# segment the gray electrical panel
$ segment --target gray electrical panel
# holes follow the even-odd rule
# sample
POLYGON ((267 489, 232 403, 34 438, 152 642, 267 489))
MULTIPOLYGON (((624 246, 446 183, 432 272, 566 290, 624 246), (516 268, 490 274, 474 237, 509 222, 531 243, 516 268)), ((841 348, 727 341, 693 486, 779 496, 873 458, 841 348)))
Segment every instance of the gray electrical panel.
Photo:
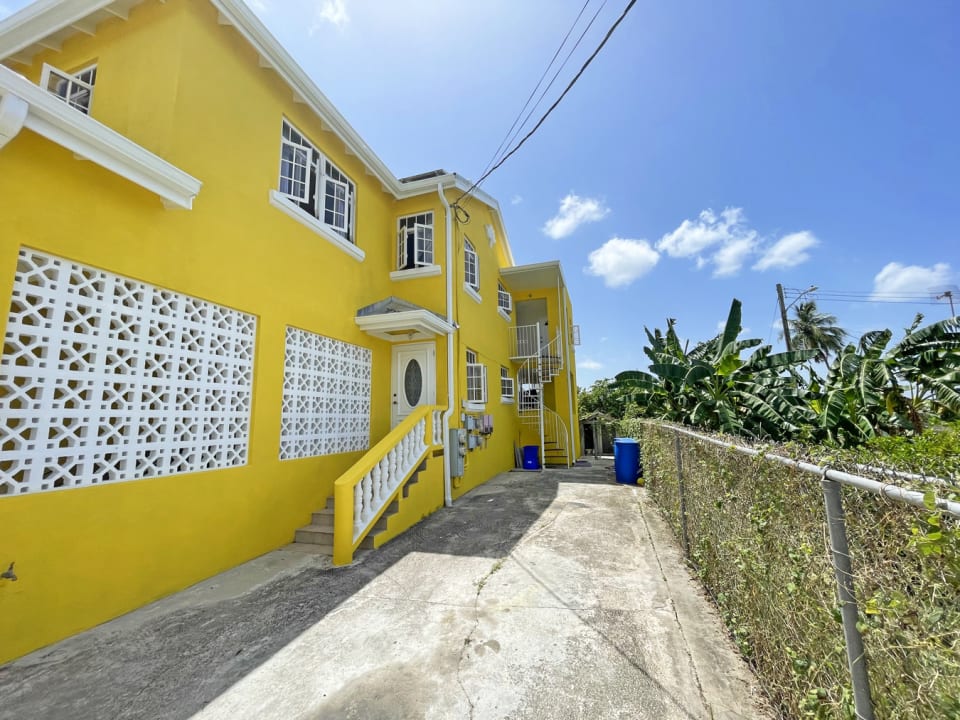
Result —
POLYGON ((451 477, 462 477, 464 474, 464 462, 467 451, 467 434, 466 430, 457 428, 449 428, 449 447, 452 449, 449 455, 450 473, 451 477))

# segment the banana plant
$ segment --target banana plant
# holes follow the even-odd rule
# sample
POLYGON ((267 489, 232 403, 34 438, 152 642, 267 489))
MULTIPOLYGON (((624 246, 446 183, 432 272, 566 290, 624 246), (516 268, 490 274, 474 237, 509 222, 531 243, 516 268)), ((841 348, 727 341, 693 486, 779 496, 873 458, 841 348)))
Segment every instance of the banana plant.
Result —
POLYGON ((811 350, 775 353, 759 339, 740 340, 742 304, 734 298, 722 333, 688 352, 680 343, 675 331, 675 320, 669 319, 666 333, 645 329, 650 344, 643 349, 652 362, 648 371, 628 371, 616 375, 617 385, 634 391, 634 400, 652 416, 729 433, 779 439, 793 435, 813 414, 802 395, 796 369, 817 354, 811 350), (744 359, 741 353, 754 348, 753 352, 744 359))

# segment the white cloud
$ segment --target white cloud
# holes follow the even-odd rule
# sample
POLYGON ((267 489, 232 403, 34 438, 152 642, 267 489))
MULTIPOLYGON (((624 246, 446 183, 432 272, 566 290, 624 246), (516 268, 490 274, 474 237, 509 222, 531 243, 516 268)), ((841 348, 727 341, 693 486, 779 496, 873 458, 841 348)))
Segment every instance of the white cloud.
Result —
POLYGON ((760 234, 748 225, 743 208, 725 208, 718 216, 712 209, 703 210, 695 220, 686 219, 674 230, 662 236, 656 245, 656 250, 676 258, 693 258, 697 270, 713 265, 713 277, 726 277, 734 275, 753 257, 760 256, 751 269, 759 271, 775 268, 793 267, 809 260, 810 254, 806 251, 820 243, 809 230, 788 234, 766 248, 762 247, 760 234))
POLYGON ((712 260, 714 264, 714 277, 727 277, 737 273, 750 255, 754 253, 757 243, 755 235, 751 235, 730 240, 724 243, 722 247, 713 255, 712 260))
POLYGON ((696 221, 685 220, 673 231, 664 235, 657 244, 657 249, 673 257, 693 257, 716 245, 724 243, 751 231, 745 227, 742 208, 727 208, 717 217, 713 211, 708 209, 701 212, 696 221))
POLYGON ((511 198, 511 205, 515 205, 514 206, 518 205, 522 203, 524 199, 521 195, 517 194, 511 198))
POLYGON ((605 366, 603 364, 597 361, 590 359, 583 359, 577 361, 577 367, 581 369, 592 370, 596 370, 601 369, 605 366))
POLYGON ((685 219, 675 230, 662 236, 656 246, 657 250, 678 258, 694 258, 698 270, 712 263, 715 277, 729 276, 737 273, 750 255, 754 253, 758 242, 757 233, 747 225, 742 208, 726 208, 718 215, 710 209, 703 210, 696 220, 685 219))
POLYGON ((561 239, 570 235, 582 224, 601 220, 609 213, 609 209, 604 206, 601 200, 592 198, 582 198, 574 193, 570 193, 562 199, 558 213, 547 221, 542 229, 545 234, 554 239, 561 239))
POLYGON ((810 231, 802 231, 786 235, 765 250, 759 260, 754 264, 752 270, 763 271, 773 268, 789 268, 806 262, 810 257, 808 250, 818 245, 819 241, 810 231))
POLYGON ((651 270, 659 260, 659 255, 646 240, 625 239, 614 237, 589 254, 589 266, 584 270, 589 274, 603 278, 605 285, 609 287, 619 287, 628 285, 651 270))
POLYGON ((312 34, 321 29, 323 23, 327 22, 333 25, 338 29, 341 30, 349 23, 350 19, 346 6, 345 0, 323 0, 316 6, 315 13, 315 20, 310 32, 312 34))
POLYGON ((938 263, 929 268, 916 265, 905 266, 897 262, 890 262, 875 276, 873 300, 882 295, 905 293, 931 293, 952 283, 955 277, 947 263, 938 263))

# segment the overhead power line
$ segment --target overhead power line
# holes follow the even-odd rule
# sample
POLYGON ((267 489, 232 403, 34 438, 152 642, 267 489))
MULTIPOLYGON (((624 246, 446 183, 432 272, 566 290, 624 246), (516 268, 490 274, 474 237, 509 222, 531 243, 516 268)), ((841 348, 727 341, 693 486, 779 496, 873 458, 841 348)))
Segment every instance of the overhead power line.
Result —
MULTIPOLYGON (((541 104, 544 98, 556 81, 559 75, 563 70, 583 40, 594 24, 606 4, 606 0, 603 0, 575 42, 566 55, 547 85, 540 94, 536 101, 509 139, 507 146, 513 142, 527 124, 530 118, 536 110, 541 104)), ((494 161, 500 158, 495 157, 494 161)))
POLYGON ((517 126, 521 118, 552 67, 573 31, 579 22, 591 0, 586 0, 580 10, 548 64, 541 75, 536 85, 530 93, 523 106, 518 113, 509 129, 505 134, 498 147, 481 174, 485 173, 498 158, 501 152, 512 140, 511 134, 517 126))
POLYGON ((630 0, 621 14, 607 32, 602 40, 561 94, 547 110, 532 129, 505 155, 491 168, 487 171, 466 191, 456 200, 454 204, 458 203, 464 198, 470 194, 488 177, 501 166, 524 145, 527 140, 534 135, 553 111, 574 86, 581 76, 596 57, 635 4, 637 0, 630 0))

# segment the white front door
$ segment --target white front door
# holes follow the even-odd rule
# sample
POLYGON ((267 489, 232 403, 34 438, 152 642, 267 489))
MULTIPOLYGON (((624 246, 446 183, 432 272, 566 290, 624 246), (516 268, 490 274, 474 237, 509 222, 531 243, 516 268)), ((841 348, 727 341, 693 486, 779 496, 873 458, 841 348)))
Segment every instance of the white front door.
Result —
POLYGON ((434 343, 419 343, 417 344, 394 345, 393 350, 391 394, 392 398, 391 427, 395 427, 416 408, 425 405, 434 405, 436 401, 436 374, 435 367, 436 349, 434 343))

